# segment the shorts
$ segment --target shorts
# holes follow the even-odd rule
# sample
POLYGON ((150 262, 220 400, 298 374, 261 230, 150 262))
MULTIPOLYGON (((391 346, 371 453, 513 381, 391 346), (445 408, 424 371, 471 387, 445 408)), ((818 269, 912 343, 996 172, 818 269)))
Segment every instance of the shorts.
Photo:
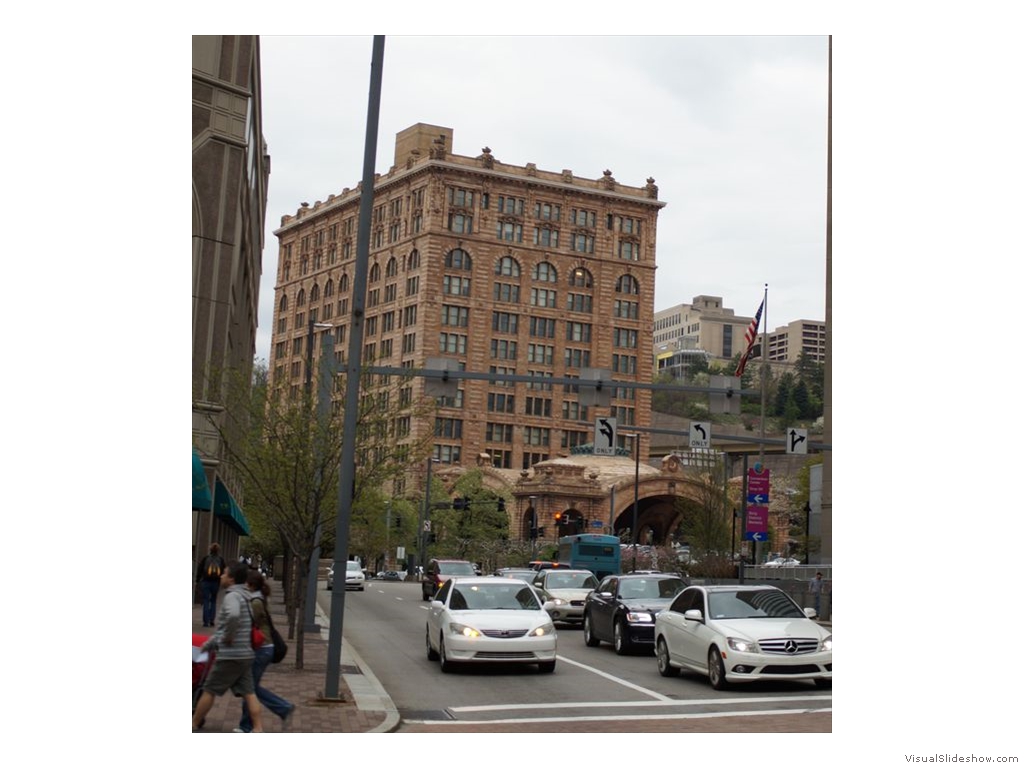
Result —
POLYGON ((218 697, 223 694, 229 689, 237 696, 243 696, 256 693, 252 675, 253 659, 230 659, 216 658, 202 689, 218 697))

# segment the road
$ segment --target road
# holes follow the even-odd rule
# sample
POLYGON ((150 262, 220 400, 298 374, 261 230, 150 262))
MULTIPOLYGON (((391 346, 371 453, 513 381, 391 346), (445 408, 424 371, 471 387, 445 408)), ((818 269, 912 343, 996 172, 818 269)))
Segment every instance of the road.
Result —
MULTIPOLYGON (((534 666, 502 665, 465 668, 453 674, 443 674, 437 663, 427 661, 425 643, 426 602, 422 601, 419 583, 368 581, 364 592, 347 592, 344 636, 375 673, 403 717, 400 732, 503 731, 558 732, 567 730, 593 732, 717 732, 832 732, 832 692, 819 690, 810 682, 757 683, 715 692, 703 677, 684 672, 677 678, 660 677, 653 655, 617 656, 609 645, 588 649, 578 628, 558 626, 558 660, 555 674, 540 674, 534 666)), ((320 592, 321 605, 328 606, 330 593, 320 592)))

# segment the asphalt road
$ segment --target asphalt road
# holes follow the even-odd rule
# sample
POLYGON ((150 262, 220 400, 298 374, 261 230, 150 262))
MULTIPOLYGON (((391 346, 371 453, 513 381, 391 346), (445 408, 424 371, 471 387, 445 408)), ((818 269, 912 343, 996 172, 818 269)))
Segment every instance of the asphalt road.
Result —
MULTIPOLYGON (((821 691, 809 682, 755 683, 715 692, 703 677, 683 672, 677 679, 660 677, 653 655, 617 656, 609 645, 586 648, 579 628, 558 626, 558 663, 554 674, 540 674, 535 667, 512 664, 465 668, 453 674, 442 673, 437 662, 427 661, 425 646, 426 607, 418 583, 368 581, 364 592, 347 592, 344 634, 383 685, 403 717, 400 732, 486 731, 491 732, 561 732, 567 730, 591 732, 781 732, 832 732, 832 691, 821 691)), ((329 604, 329 592, 320 592, 321 605, 329 604)))

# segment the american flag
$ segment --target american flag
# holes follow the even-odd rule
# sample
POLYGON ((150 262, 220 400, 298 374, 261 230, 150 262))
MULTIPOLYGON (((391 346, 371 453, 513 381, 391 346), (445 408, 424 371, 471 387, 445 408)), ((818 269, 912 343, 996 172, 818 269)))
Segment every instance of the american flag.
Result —
POLYGON ((764 298, 745 332, 744 337, 747 344, 746 349, 741 358, 738 365, 734 376, 738 377, 742 375, 757 336, 761 317, 764 306, 764 298))

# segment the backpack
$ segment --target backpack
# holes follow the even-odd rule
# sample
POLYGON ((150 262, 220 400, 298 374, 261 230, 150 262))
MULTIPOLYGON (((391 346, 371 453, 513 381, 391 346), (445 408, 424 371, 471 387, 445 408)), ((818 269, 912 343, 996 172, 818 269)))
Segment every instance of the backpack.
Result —
POLYGON ((209 579, 220 578, 222 569, 220 559, 216 557, 208 556, 206 562, 205 578, 209 579))

